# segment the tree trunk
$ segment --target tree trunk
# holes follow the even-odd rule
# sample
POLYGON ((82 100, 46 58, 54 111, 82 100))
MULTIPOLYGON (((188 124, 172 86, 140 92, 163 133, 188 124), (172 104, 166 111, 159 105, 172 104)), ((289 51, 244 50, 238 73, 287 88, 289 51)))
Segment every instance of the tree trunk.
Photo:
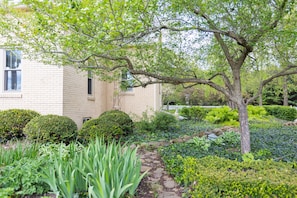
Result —
POLYGON ((262 92, 259 96, 259 106, 263 106, 263 101, 262 92))
POLYGON ((236 103, 231 100, 226 99, 229 101, 227 103, 230 108, 233 109, 237 109, 237 107, 236 103))
POLYGON ((284 76, 283 81, 283 104, 284 106, 288 106, 288 93, 287 80, 287 76, 284 76))
POLYGON ((243 154, 247 153, 251 151, 250 142, 250 133, 248 124, 248 120, 247 105, 243 103, 242 103, 238 105, 239 119, 240 125, 241 143, 241 153, 243 154))

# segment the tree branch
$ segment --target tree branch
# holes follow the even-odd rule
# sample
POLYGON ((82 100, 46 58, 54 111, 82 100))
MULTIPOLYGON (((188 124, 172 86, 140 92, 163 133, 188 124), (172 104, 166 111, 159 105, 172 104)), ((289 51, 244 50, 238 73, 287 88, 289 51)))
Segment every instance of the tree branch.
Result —
POLYGON ((262 94, 263 89, 265 85, 266 85, 270 82, 277 78, 284 76, 297 74, 297 65, 289 65, 289 66, 285 68, 281 71, 276 74, 275 74, 272 76, 262 81, 259 86, 258 91, 254 96, 248 99, 246 103, 248 104, 249 103, 253 101, 262 94), (294 69, 293 71, 289 71, 292 69, 294 69))
POLYGON ((279 8, 279 13, 276 19, 268 25, 268 28, 262 27, 264 28, 261 28, 258 32, 254 37, 255 38, 252 38, 250 42, 252 43, 256 43, 264 34, 271 30, 272 30, 277 27, 277 26, 279 22, 282 18, 285 11, 285 7, 288 2, 288 0, 284 0, 279 8))
POLYGON ((219 76, 221 76, 223 78, 225 85, 231 93, 232 91, 232 84, 230 80, 226 74, 222 72, 221 72, 219 73, 218 73, 210 77, 209 80, 211 80, 216 77, 219 76))
POLYGON ((205 19, 210 27, 211 28, 215 30, 217 30, 217 32, 213 32, 216 38, 224 53, 229 64, 233 69, 234 65, 234 61, 232 57, 228 48, 228 47, 224 41, 221 36, 221 34, 229 36, 227 35, 229 34, 223 34, 223 31, 219 31, 215 24, 214 23, 206 14, 202 13, 201 12, 199 9, 194 9, 193 11, 195 14, 200 16, 205 19))
POLYGON ((205 79, 191 78, 182 78, 167 76, 163 76, 158 74, 145 71, 141 70, 134 70, 133 68, 129 68, 130 73, 133 75, 137 75, 148 76, 153 78, 153 81, 151 78, 149 82, 144 82, 143 81, 142 86, 146 86, 150 84, 161 83, 168 83, 176 85, 188 83, 199 84, 209 85, 211 87, 222 93, 228 97, 232 99, 232 96, 230 92, 226 89, 217 84, 210 80, 205 79))

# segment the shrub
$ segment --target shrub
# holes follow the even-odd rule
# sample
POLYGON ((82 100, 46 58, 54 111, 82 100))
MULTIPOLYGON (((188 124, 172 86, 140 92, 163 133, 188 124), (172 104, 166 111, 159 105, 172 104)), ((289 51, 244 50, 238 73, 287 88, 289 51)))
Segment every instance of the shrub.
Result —
POLYGON ((213 109, 206 115, 205 120, 211 122, 209 123, 228 125, 236 126, 239 124, 238 121, 238 113, 236 110, 232 110, 230 107, 226 106, 222 107, 213 109))
POLYGON ((173 115, 169 113, 163 112, 156 112, 154 117, 152 121, 152 124, 155 130, 165 131, 169 131, 170 129, 174 129, 176 126, 177 120, 174 115, 173 115))
POLYGON ((145 111, 142 116, 142 119, 139 121, 135 123, 135 128, 137 132, 152 132, 154 129, 153 124, 152 126, 151 119, 152 119, 145 111))
POLYGON ((43 143, 52 142, 57 142, 55 143, 62 142, 69 143, 77 138, 77 126, 75 122, 71 119, 65 116, 53 115, 45 115, 37 117, 36 117, 31 120, 26 126, 24 129, 24 133, 28 139, 37 142, 43 143))
POLYGON ((264 106, 264 107, 268 113, 268 114, 280 119, 290 121, 295 121, 293 120, 297 119, 297 109, 295 108, 290 107, 286 106, 282 106, 272 105, 270 106, 264 106))
POLYGON ((107 141, 117 137, 117 140, 120 136, 124 134, 124 133, 119 123, 115 122, 111 120, 108 120, 109 116, 103 116, 98 118, 89 120, 83 124, 82 128, 79 130, 78 135, 79 140, 83 142, 88 142, 96 139, 96 137, 104 138, 107 141))
POLYGON ((106 121, 107 125, 109 124, 118 123, 118 124, 122 130, 124 135, 125 135, 129 134, 133 132, 133 129, 134 125, 132 120, 129 115, 124 112, 117 110, 110 110, 112 111, 107 111, 100 115, 99 118, 100 119, 103 121, 106 121))
POLYGON ((0 137, 2 141, 5 141, 10 140, 16 138, 16 139, 23 138, 24 136, 23 129, 29 121, 35 117, 40 116, 40 114, 36 112, 31 110, 15 109, 9 109, 11 110, 0 111, 0 137))
POLYGON ((191 120, 192 119, 190 113, 190 108, 186 107, 183 107, 180 111, 180 115, 184 117, 189 120, 191 120))
MULTIPOLYGON (((238 110, 232 110, 229 106, 225 106, 220 108, 215 108, 213 109, 206 115, 205 120, 215 124, 220 124, 228 126, 237 126, 239 125, 238 118, 238 110)), ((256 106, 248 105, 247 108, 249 121, 269 121, 266 110, 262 107, 260 106, 256 106)))
POLYGON ((204 119, 207 113, 206 109, 203 108, 198 106, 194 106, 189 108, 187 107, 185 107, 181 109, 180 115, 185 117, 190 120, 200 121, 204 119))
POLYGON ((293 165, 281 162, 267 161, 258 161, 240 162, 217 157, 211 156, 198 159, 191 157, 184 158, 183 163, 183 169, 184 171, 180 179, 187 186, 191 186, 190 197, 268 197, 294 197, 297 193, 297 175, 296 170, 293 165))
POLYGON ((248 116, 249 120, 263 121, 267 121, 267 114, 268 116, 267 112, 263 106, 258 106, 248 105, 247 108, 248 112, 248 116))

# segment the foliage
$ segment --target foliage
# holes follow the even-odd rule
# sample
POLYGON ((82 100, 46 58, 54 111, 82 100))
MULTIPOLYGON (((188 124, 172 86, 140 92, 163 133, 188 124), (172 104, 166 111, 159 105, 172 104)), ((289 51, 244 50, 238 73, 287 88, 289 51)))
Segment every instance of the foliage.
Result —
POLYGON ((152 124, 154 128, 154 130, 158 130, 163 132, 167 132, 171 130, 176 128, 177 124, 177 120, 174 115, 170 114, 171 113, 161 112, 156 112, 155 115, 152 120, 152 124))
POLYGON ((0 166, 0 195, 5 194, 0 197, 5 197, 4 195, 10 195, 13 197, 22 197, 26 195, 38 194, 42 194, 49 191, 49 187, 45 183, 41 181, 41 170, 45 167, 51 164, 48 160, 46 156, 40 155, 42 145, 36 144, 22 144, 18 142, 15 146, 7 149, 4 149, 1 147, 0 157, 2 162, 0 166))
POLYGON ((226 104, 226 97, 222 94, 218 92, 207 86, 202 85, 188 88, 184 88, 183 86, 179 85, 163 84, 162 87, 162 96, 163 104, 166 105, 174 104, 189 105, 215 106, 220 106, 226 104))
POLYGON ((284 83, 288 83, 287 84, 288 104, 290 105, 297 106, 296 100, 297 98, 297 91, 296 84, 297 80, 296 76, 287 76, 287 77, 275 80, 264 87, 263 92, 263 104, 268 105, 283 105, 284 103, 284 83))
POLYGON ((215 143, 218 144, 224 144, 236 146, 240 141, 240 134, 232 131, 229 131, 224 133, 214 140, 215 143))
POLYGON ((282 196, 291 197, 296 196, 297 190, 296 169, 290 164, 280 162, 268 161, 259 161, 239 162, 217 157, 210 156, 201 159, 197 159, 189 157, 184 159, 183 162, 184 171, 181 177, 184 184, 190 187, 189 193, 191 197, 267 197, 284 197, 282 196))
POLYGON ((201 137, 195 137, 188 141, 188 143, 192 143, 200 149, 202 149, 204 151, 208 151, 208 150, 211 145, 211 140, 207 139, 207 137, 205 136, 201 137))
POLYGON ((126 146, 122 146, 113 142, 107 145, 104 144, 104 141, 96 139, 96 142, 91 142, 88 146, 77 153, 70 159, 65 159, 60 155, 54 157, 54 166, 48 167, 45 171, 44 180, 51 188, 53 192, 64 197, 74 197, 80 194, 88 194, 89 197, 96 197, 100 198, 111 197, 123 197, 127 194, 133 196, 140 182, 146 173, 140 174, 141 163, 136 154, 136 149, 131 149, 126 146))
MULTIPOLYGON (((292 0, 270 1, 243 1, 239 2, 215 0, 211 1, 192 1, 186 0, 181 4, 178 0, 162 1, 157 0, 145 1, 130 0, 124 1, 67 1, 59 2, 32 0, 22 0, 27 9, 9 5, 8 0, 2 3, 0 9, 0 32, 6 42, 4 46, 17 46, 33 59, 52 64, 72 66, 86 70, 93 70, 100 80, 118 80, 120 70, 127 69, 135 79, 136 86, 145 86, 155 83, 168 83, 190 87, 197 85, 207 85, 221 93, 241 109, 240 114, 245 112, 246 104, 256 99, 258 94, 262 92, 262 87, 276 78, 297 73, 295 48, 296 44, 295 34, 296 20, 296 1, 292 0), (275 65, 282 65, 269 76, 257 79, 253 93, 243 92, 243 85, 250 75, 251 71, 264 71, 258 64, 267 65, 268 70, 275 65), (166 39, 162 38, 165 33, 166 39)), ((242 128, 242 152, 250 152, 250 136, 247 124, 247 117, 242 116, 241 122, 242 128)), ((235 124, 237 120, 226 121, 235 124)))
POLYGON ((169 112, 157 111, 155 114, 150 117, 148 117, 145 113, 142 119, 136 123, 136 132, 141 133, 141 132, 148 133, 153 133, 161 131, 163 132, 167 132, 171 130, 171 132, 175 129, 177 128, 178 124, 176 117, 170 113, 169 112))
POLYGON ((0 142, 3 141, 7 141, 7 140, 23 138, 24 137, 23 130, 23 129, 28 122, 33 118, 39 116, 40 114, 32 110, 16 109, 10 109, 8 110, 0 111, 0 142))
POLYGON ((13 196, 14 189, 10 187, 8 188, 0 188, 0 197, 6 198, 10 198, 11 196, 12 194, 13 196))
POLYGON ((200 150, 205 151, 209 151, 209 148, 214 145, 218 146, 219 147, 221 146, 236 147, 240 141, 240 136, 238 133, 234 132, 230 131, 232 132, 226 132, 221 135, 218 137, 212 140, 207 138, 207 136, 198 137, 194 137, 188 141, 186 142, 192 144, 193 144, 200 150))
POLYGON ((1 168, 0 173, 0 188, 14 188, 14 194, 19 195, 23 195, 42 194, 49 191, 49 187, 45 183, 41 181, 41 170, 45 167, 49 165, 47 161, 43 158, 29 158, 25 157, 17 160, 12 163, 11 164, 1 168))
POLYGON ((250 162, 255 160, 254 155, 250 152, 248 153, 246 153, 242 155, 242 158, 243 162, 250 162))
POLYGON ((148 116, 147 112, 143 112, 141 120, 139 120, 139 121, 135 123, 135 130, 136 132, 145 133, 152 132, 154 131, 154 127, 152 123, 151 124, 152 116, 148 116))
POLYGON ((230 123, 233 125, 238 126, 238 113, 236 110, 232 110, 231 108, 227 106, 225 106, 218 108, 214 108, 206 115, 205 120, 215 124, 219 124, 226 125, 226 123, 230 123))
POLYGON ((294 143, 297 142, 297 133, 296 126, 290 126, 292 127, 285 126, 281 126, 277 127, 273 126, 274 127, 264 129, 262 128, 253 128, 251 135, 251 141, 253 141, 252 148, 253 153, 256 159, 257 155, 259 159, 268 159, 264 157, 266 156, 272 158, 276 161, 282 161, 286 162, 297 161, 297 157, 296 153, 297 145, 294 143), (261 150, 263 156, 259 155, 261 150))
POLYGON ((36 144, 28 145, 24 145, 19 142, 15 142, 13 148, 3 148, 0 144, 0 167, 9 165, 16 161, 20 160, 23 158, 36 158, 38 155, 39 147, 40 146, 36 144))
MULTIPOLYGON (((272 159, 276 161, 282 161, 289 162, 297 160, 297 156, 295 152, 294 152, 297 148, 295 142, 297 142, 296 126, 292 126, 288 127, 271 125, 271 127, 267 127, 261 128, 261 126, 257 128, 255 127, 251 128, 252 152, 254 156, 255 160, 262 159, 272 159)), ((198 158, 204 157, 209 155, 213 155, 230 159, 235 160, 241 161, 242 159, 240 152, 239 143, 239 134, 232 132, 228 132, 220 136, 212 142, 207 152, 202 150, 198 149, 191 144, 185 143, 176 143, 168 146, 161 149, 160 152, 165 162, 168 160, 175 159, 179 155, 183 157, 192 156, 198 158), (226 138, 223 142, 220 139, 224 136, 230 136, 230 138, 226 138), (219 140, 219 144, 215 143, 219 140)), ((187 124, 194 128, 196 127, 197 131, 201 130, 199 124, 191 123, 187 122, 187 124)))
POLYGON ((105 118, 107 117, 103 117, 103 119, 99 117, 99 118, 92 119, 85 122, 80 130, 79 129, 78 135, 78 139, 83 142, 88 142, 96 139, 96 137, 100 138, 104 138, 107 142, 108 141, 114 138, 119 139, 117 138, 121 137, 124 133, 119 123, 115 122, 111 120, 106 120, 105 118))
MULTIPOLYGON (((180 158, 193 157, 197 158, 197 159, 209 156, 215 156, 232 160, 243 161, 243 156, 240 152, 239 137, 239 133, 230 132, 226 132, 213 141, 211 141, 211 145, 206 152, 202 149, 197 149, 193 144, 185 143, 176 143, 161 148, 160 153, 166 166, 166 170, 171 174, 175 176, 175 181, 181 182, 180 176, 183 172, 184 167, 183 166, 180 158), (220 140, 220 139, 225 136, 224 141, 220 140)), ((286 162, 294 162, 297 160, 297 156, 295 152, 297 148, 295 142, 297 142, 296 126, 285 127, 281 125, 277 127, 274 124, 269 127, 265 125, 265 127, 260 126, 251 128, 252 152, 248 154, 255 160, 270 160, 286 162)), ((190 127, 199 131, 200 129, 200 124, 192 122, 186 122, 187 127, 190 127)))
MULTIPOLYGON (((198 134, 204 131, 210 130, 216 127, 216 125, 205 122, 199 122, 199 124, 195 122, 186 120, 185 120, 177 122, 177 125, 178 123, 177 129, 170 131, 170 133, 167 132, 163 133, 158 132, 160 131, 151 130, 147 131, 143 130, 136 125, 136 131, 132 134, 129 136, 121 138, 125 141, 127 141, 137 143, 153 141, 157 141, 168 140, 166 141, 173 139, 188 135, 188 136, 198 134)), ((148 122, 149 127, 153 127, 151 123, 152 122, 148 122)))
POLYGON ((133 129, 134 125, 132 120, 128 114, 122 111, 116 110, 110 110, 112 111, 107 111, 103 113, 99 116, 99 119, 105 120, 106 122, 111 121, 119 124, 120 127, 124 133, 124 135, 127 135, 133 132, 133 129))
POLYGON ((42 194, 49 191, 49 187, 45 183, 41 181, 41 170, 47 166, 51 164, 48 160, 46 156, 41 156, 40 151, 41 145, 37 144, 19 143, 15 143, 17 144, 13 147, 6 149, 1 148, 0 155, 1 162, 0 167, 0 189, 10 189, 9 194, 14 197, 36 194, 42 194))
MULTIPOLYGON (((205 120, 206 120, 212 123, 221 124, 227 126, 237 126, 239 125, 238 120, 238 110, 233 110, 227 106, 223 106, 225 107, 214 108, 206 115, 205 120)), ((270 122, 270 118, 267 114, 267 113, 264 107, 260 106, 258 106, 248 105, 247 108, 249 121, 254 122, 264 122, 262 121, 270 122)))
MULTIPOLYGON (((26 145, 28 147, 23 156, 15 157, 8 163, 1 165, 0 174, 0 195, 17 197, 35 194, 39 195, 51 191, 64 197, 73 197, 77 196, 88 197, 116 197, 133 196, 140 182, 146 173, 140 175, 141 162, 136 154, 137 149, 131 149, 126 145, 117 144, 113 142, 107 145, 102 140, 98 140, 90 143, 87 147, 83 147, 83 145, 71 143, 67 145, 62 143, 58 144, 26 145)), ((7 152, 16 156, 12 152, 19 153, 20 145, 16 148, 13 148, 7 152)), ((0 159, 2 158, 5 153, 1 153, 0 159)))
POLYGON ((103 138, 107 141, 113 139, 119 139, 124 136, 126 136, 132 133, 133 133, 134 124, 132 120, 129 115, 124 112, 117 110, 110 110, 112 111, 107 111, 103 113, 97 118, 89 120, 83 124, 82 128, 79 131, 79 139, 84 142, 87 142, 91 140, 95 140, 97 136, 103 138))
POLYGON ((201 107, 197 106, 192 106, 194 107, 188 107, 190 108, 185 107, 181 109, 180 114, 180 115, 185 117, 186 118, 190 120, 192 119, 196 121, 200 121, 204 119, 207 113, 207 110, 201 107))
POLYGON ((286 106, 281 106, 273 105, 267 106, 265 105, 264 107, 268 113, 268 114, 280 119, 284 120, 293 121, 296 119, 297 119, 297 109, 295 108, 290 107, 286 106))
POLYGON ((247 109, 248 113, 249 121, 253 120, 262 121, 266 121, 267 119, 267 113, 264 107, 262 106, 258 106, 248 105, 247 109))
POLYGON ((190 110, 191 109, 187 107, 183 107, 179 112, 179 114, 189 120, 191 120, 190 110))
POLYGON ((56 115, 43 115, 33 119, 26 125, 24 129, 24 133, 29 140, 36 142, 44 143, 51 142, 56 143, 63 142, 68 143, 74 140, 76 140, 77 136, 77 126, 75 122, 71 119, 69 117, 56 115))

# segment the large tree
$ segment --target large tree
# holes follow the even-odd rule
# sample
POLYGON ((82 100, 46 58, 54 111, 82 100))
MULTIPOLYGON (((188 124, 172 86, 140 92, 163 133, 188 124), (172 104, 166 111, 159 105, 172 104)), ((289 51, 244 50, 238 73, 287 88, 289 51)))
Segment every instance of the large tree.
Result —
MULTIPOLYGON (((160 83, 183 84, 187 86, 194 86, 200 84, 207 85, 222 93, 238 108, 241 134, 241 149, 242 153, 250 152, 250 135, 248 123, 247 104, 256 99, 261 92, 264 85, 276 78, 297 73, 297 66, 294 59, 287 59, 277 72, 259 82, 257 92, 252 96, 245 98, 242 91, 243 73, 253 70, 254 55, 277 59, 272 53, 275 47, 282 45, 288 46, 293 43, 281 43, 281 36, 296 38, 296 26, 292 25, 297 20, 296 11, 297 3, 293 0, 196 0, 99 0, 23 0, 23 6, 11 7, 4 0, 1 4, 0 31, 6 39, 5 47, 13 44, 25 51, 33 58, 49 63, 64 65, 72 65, 81 69, 94 69, 99 78, 105 80, 112 79, 114 75, 118 75, 118 70, 128 69, 135 78, 135 86, 144 86, 154 83, 160 83)), ((269 64, 264 67, 269 68, 269 64)))

